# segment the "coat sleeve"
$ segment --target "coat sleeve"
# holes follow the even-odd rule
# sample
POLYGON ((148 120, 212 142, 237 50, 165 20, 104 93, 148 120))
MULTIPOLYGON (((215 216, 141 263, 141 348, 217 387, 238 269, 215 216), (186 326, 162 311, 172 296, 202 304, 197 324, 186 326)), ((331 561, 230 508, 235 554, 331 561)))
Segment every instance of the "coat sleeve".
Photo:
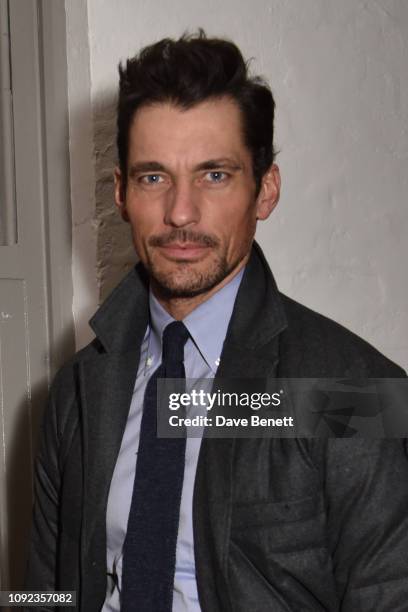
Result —
POLYGON ((340 612, 391 612, 402 612, 406 610, 408 595, 408 463, 406 451, 406 441, 402 439, 331 439, 327 441, 325 482, 328 507, 328 531, 338 591, 341 602, 340 612))
MULTIPOLYGON (((61 425, 61 419, 57 409, 61 375, 57 375, 50 391, 48 404, 45 410, 40 431, 39 446, 35 464, 34 477, 34 504, 32 522, 29 556, 25 584, 27 590, 53 591, 58 590, 57 571, 57 560, 59 525, 59 504, 61 479, 59 462, 60 452, 60 442, 62 438, 61 425)), ((38 611, 42 610, 47 611, 54 610, 54 607, 43 606, 32 609, 38 611)))

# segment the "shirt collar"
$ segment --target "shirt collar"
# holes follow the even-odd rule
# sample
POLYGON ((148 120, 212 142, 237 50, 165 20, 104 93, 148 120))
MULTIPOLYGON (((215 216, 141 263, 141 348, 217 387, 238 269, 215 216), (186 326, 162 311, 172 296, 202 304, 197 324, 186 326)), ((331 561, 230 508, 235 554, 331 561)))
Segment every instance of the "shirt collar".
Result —
MULTIPOLYGON (((193 342, 214 374, 218 367, 219 361, 238 290, 244 273, 244 267, 223 287, 207 300, 194 309, 183 321, 189 332, 193 342)), ((150 289, 149 296, 151 335, 149 343, 149 355, 160 356, 161 352, 161 339, 165 327, 174 320, 168 312, 163 308, 150 289)))

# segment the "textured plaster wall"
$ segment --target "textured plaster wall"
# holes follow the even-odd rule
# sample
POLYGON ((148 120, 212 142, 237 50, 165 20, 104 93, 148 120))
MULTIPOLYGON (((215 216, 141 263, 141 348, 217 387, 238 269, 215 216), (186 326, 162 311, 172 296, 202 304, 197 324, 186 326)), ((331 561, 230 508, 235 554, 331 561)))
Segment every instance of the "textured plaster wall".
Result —
MULTIPOLYGON (((113 206, 112 169, 115 162, 114 123, 118 60, 133 54, 142 46, 165 36, 175 36, 201 26, 210 34, 230 37, 239 45, 246 57, 255 57, 251 67, 270 81, 277 103, 276 139, 283 182, 281 202, 269 221, 259 226, 258 235, 282 291, 335 319, 369 340, 393 359, 408 367, 408 293, 405 270, 408 259, 407 161, 408 155, 407 117, 408 113, 408 2, 404 0, 254 0, 250 3, 233 0, 172 0, 139 1, 87 0, 93 130, 92 135, 95 158, 95 218, 85 220, 88 231, 95 226, 97 242, 97 274, 100 298, 104 297, 135 261, 127 227, 119 218, 113 206)), ((73 282, 77 307, 87 298, 82 284, 73 282)), ((84 189, 85 201, 89 195, 87 183, 84 189)), ((82 330, 77 337, 81 344, 82 330)))
POLYGON ((99 286, 97 279, 96 253, 97 249, 97 227, 95 215, 95 186, 94 139, 91 97, 90 62, 88 28, 87 5, 86 0, 65 0, 66 12, 67 42, 69 125, 70 177, 72 220, 72 248, 73 308, 76 342, 78 349, 93 337, 87 322, 95 310, 99 299, 99 286))

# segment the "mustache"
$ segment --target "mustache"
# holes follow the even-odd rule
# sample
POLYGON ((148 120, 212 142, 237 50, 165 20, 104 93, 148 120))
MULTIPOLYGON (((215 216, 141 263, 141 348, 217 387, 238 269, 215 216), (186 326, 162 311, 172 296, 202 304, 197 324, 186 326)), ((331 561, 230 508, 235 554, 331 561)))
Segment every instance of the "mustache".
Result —
POLYGON ((200 246, 215 247, 219 245, 219 240, 213 235, 196 232, 186 229, 172 229, 169 233, 153 236, 150 237, 148 241, 149 246, 158 247, 164 247, 176 243, 182 244, 183 243, 194 243, 200 246))

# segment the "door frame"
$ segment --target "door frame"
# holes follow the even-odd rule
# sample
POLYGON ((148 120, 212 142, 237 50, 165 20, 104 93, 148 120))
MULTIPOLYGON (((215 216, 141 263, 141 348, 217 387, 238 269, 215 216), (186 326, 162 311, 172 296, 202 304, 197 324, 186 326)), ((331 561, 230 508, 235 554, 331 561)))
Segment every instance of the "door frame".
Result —
MULTIPOLYGON (((39 25, 40 53, 42 76, 44 148, 45 170, 46 241, 48 253, 47 269, 48 275, 49 321, 49 350, 50 381, 58 369, 73 353, 75 349, 74 327, 72 307, 73 294, 72 275, 72 221, 70 189, 69 128, 65 0, 37 0, 39 25)), ((20 0, 23 4, 28 0, 20 0)))
MULTIPOLYGON (((26 345, 27 379, 24 406, 6 405, 8 423, 12 422, 13 440, 0 441, 0 492, 2 496, 0 511, 0 590, 22 588, 24 561, 26 557, 29 528, 29 511, 32 499, 32 463, 35 452, 39 423, 49 385, 56 371, 75 350, 72 305, 72 223, 70 189, 68 100, 65 1, 61 0, 8 0, 10 39, 10 56, 13 102, 13 116, 17 234, 16 244, 0 247, 4 255, 0 268, 1 278, 20 279, 24 263, 29 313, 35 311, 41 318, 41 329, 29 328, 30 344, 26 345), (14 479, 16 467, 13 462, 11 471, 5 459, 6 447, 19 447, 21 469, 27 477, 20 475, 21 491, 7 486, 10 476, 14 479), (22 509, 10 516, 6 510, 9 496, 19 503, 12 506, 22 509), (19 530, 19 545, 14 547, 14 535, 19 530), (37 343, 42 349, 34 354, 32 346, 37 343), (18 424, 15 418, 17 413, 24 416, 18 424), (35 199, 39 205, 31 208, 29 203, 35 199), (13 530, 8 528, 10 518, 13 522, 13 530), (15 443, 16 436, 20 438, 19 446, 15 443), (28 441, 22 448, 22 439, 28 441)), ((30 320, 25 320, 25 326, 30 326, 30 320)))

